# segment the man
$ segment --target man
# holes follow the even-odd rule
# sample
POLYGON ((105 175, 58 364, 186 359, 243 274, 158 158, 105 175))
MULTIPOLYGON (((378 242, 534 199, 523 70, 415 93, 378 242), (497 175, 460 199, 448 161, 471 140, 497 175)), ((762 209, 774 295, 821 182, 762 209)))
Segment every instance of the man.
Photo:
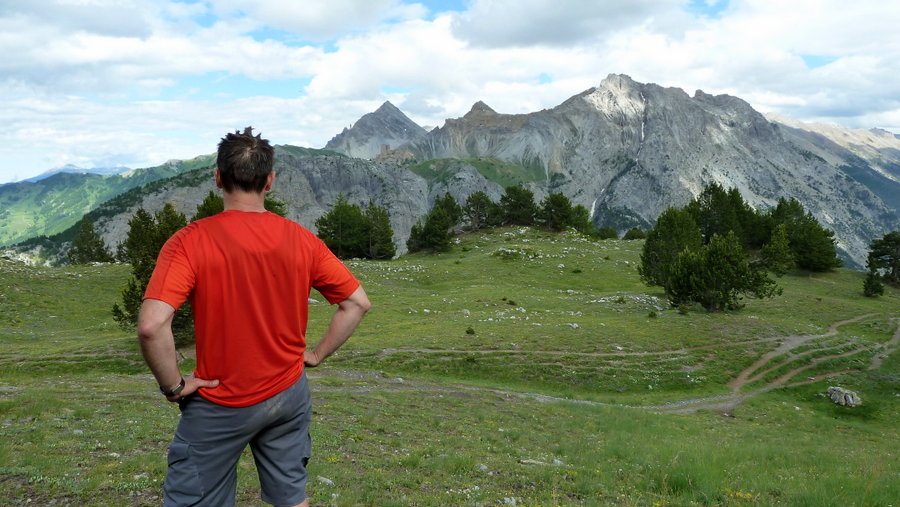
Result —
POLYGON ((272 188, 274 149, 249 127, 242 133, 229 134, 219 142, 215 182, 224 192, 224 212, 192 223, 174 234, 163 247, 145 293, 137 327, 142 353, 167 400, 180 403, 182 416, 169 450, 164 493, 165 506, 227 506, 235 504, 236 463, 249 443, 258 469, 262 500, 277 506, 307 506, 306 485, 311 443, 308 431, 312 412, 305 368, 318 365, 347 340, 371 306, 365 292, 351 273, 312 232, 264 209, 265 194, 272 188), (188 298, 194 312, 197 365, 193 375, 182 375, 179 370, 171 325, 175 310, 188 298), (312 351, 306 350, 305 335, 311 286, 338 307, 324 336, 312 351))

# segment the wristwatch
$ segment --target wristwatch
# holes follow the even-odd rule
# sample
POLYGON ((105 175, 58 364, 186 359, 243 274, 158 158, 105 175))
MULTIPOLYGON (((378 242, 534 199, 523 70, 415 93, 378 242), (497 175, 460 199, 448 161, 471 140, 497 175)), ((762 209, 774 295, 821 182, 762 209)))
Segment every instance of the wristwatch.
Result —
POLYGON ((160 390, 163 395, 167 397, 171 397, 176 396, 184 389, 185 385, 185 380, 183 376, 179 383, 175 386, 169 389, 163 388, 165 387, 160 386, 160 390))

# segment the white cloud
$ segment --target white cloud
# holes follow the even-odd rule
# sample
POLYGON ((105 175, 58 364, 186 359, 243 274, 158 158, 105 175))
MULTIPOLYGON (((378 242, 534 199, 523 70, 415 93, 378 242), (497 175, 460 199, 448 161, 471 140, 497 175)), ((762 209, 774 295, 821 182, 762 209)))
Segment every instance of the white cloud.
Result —
POLYGON ((458 17, 454 24, 454 34, 474 46, 495 47, 526 47, 538 45, 570 46, 592 41, 601 41, 609 34, 642 23, 655 16, 665 16, 681 2, 648 0, 611 0, 596 2, 577 0, 474 0, 469 9, 458 17))
POLYGON ((300 2, 286 2, 282 0, 258 0, 252 3, 240 0, 212 0, 214 11, 223 16, 230 17, 239 14, 250 18, 262 25, 290 32, 302 40, 326 41, 353 31, 368 29, 390 20, 406 20, 424 16, 425 10, 420 4, 405 5, 399 0, 369 0, 362 2, 355 0, 311 0, 300 2))
POLYGON ((801 120, 838 122, 849 126, 897 128, 900 123, 900 82, 893 71, 900 66, 900 10, 880 1, 799 0, 795 2, 734 0, 712 18, 687 12, 684 1, 472 0, 462 12, 429 13, 429 1, 374 0, 370 2, 343 0, 301 2, 216 0, 195 2, 123 0, 37 0, 29 2, 0 2, 0 119, 6 127, 0 138, 0 182, 31 175, 67 162, 83 165, 148 165, 210 152, 224 132, 252 124, 276 142, 320 147, 341 129, 389 99, 420 125, 440 126, 446 118, 463 116, 477 99, 504 113, 523 113, 553 106, 601 81, 609 73, 626 73, 639 81, 739 96, 761 111, 780 112, 801 120), (264 96, 267 80, 297 81, 297 97, 264 96), (245 77, 243 90, 224 89, 233 80, 223 79, 222 90, 202 89, 218 77, 245 77), (811 70, 803 60, 809 56, 824 57, 831 62, 811 70))

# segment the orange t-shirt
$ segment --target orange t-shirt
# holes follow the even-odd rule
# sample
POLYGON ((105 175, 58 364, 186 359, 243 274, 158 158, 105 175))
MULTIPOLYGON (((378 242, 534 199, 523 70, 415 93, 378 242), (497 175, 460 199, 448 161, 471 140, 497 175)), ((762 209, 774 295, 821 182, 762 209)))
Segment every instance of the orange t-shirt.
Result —
POLYGON ((332 304, 345 300, 359 287, 359 282, 318 237, 298 224, 269 212, 262 213, 227 210, 211 217, 196 221, 175 233, 162 248, 143 299, 159 299, 177 309, 188 298, 194 313, 197 366, 194 373, 199 378, 221 380, 218 387, 198 391, 202 397, 216 404, 233 407, 250 406, 291 387, 302 374, 310 288, 314 287, 332 304))

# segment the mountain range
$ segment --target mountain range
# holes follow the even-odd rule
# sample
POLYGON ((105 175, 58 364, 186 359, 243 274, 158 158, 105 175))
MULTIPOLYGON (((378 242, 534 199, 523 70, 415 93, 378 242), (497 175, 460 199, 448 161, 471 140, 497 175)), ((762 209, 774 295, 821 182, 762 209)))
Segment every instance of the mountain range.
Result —
MULTIPOLYGON (((651 226, 666 207, 684 205, 711 182, 739 189, 747 202, 759 210, 774 206, 779 198, 797 198, 822 224, 835 232, 840 254, 849 266, 862 267, 871 240, 900 227, 900 138, 883 130, 853 130, 834 126, 805 124, 786 118, 762 115, 741 99, 726 95, 710 95, 698 90, 692 97, 680 89, 639 83, 623 75, 610 75, 596 87, 585 90, 553 108, 525 114, 500 114, 479 100, 466 114, 430 131, 416 124, 389 101, 328 141, 323 151, 282 145, 276 148, 276 192, 287 204, 289 217, 311 228, 340 194, 361 205, 372 202, 388 208, 400 252, 414 222, 427 212, 436 197, 448 192, 462 204, 470 193, 481 190, 498 200, 506 185, 523 184, 533 191, 538 201, 551 192, 560 192, 589 209, 594 223, 622 229, 651 226)), ((117 197, 89 213, 110 247, 124 239, 128 219, 139 206, 154 211, 169 201, 189 217, 205 194, 214 188, 209 173, 213 163, 210 156, 191 165, 196 170, 127 191, 127 198, 117 197)), ((19 250, 64 243, 72 234, 71 229, 54 240, 25 243, 19 250)), ((10 222, 0 214, 0 232, 10 222)))

